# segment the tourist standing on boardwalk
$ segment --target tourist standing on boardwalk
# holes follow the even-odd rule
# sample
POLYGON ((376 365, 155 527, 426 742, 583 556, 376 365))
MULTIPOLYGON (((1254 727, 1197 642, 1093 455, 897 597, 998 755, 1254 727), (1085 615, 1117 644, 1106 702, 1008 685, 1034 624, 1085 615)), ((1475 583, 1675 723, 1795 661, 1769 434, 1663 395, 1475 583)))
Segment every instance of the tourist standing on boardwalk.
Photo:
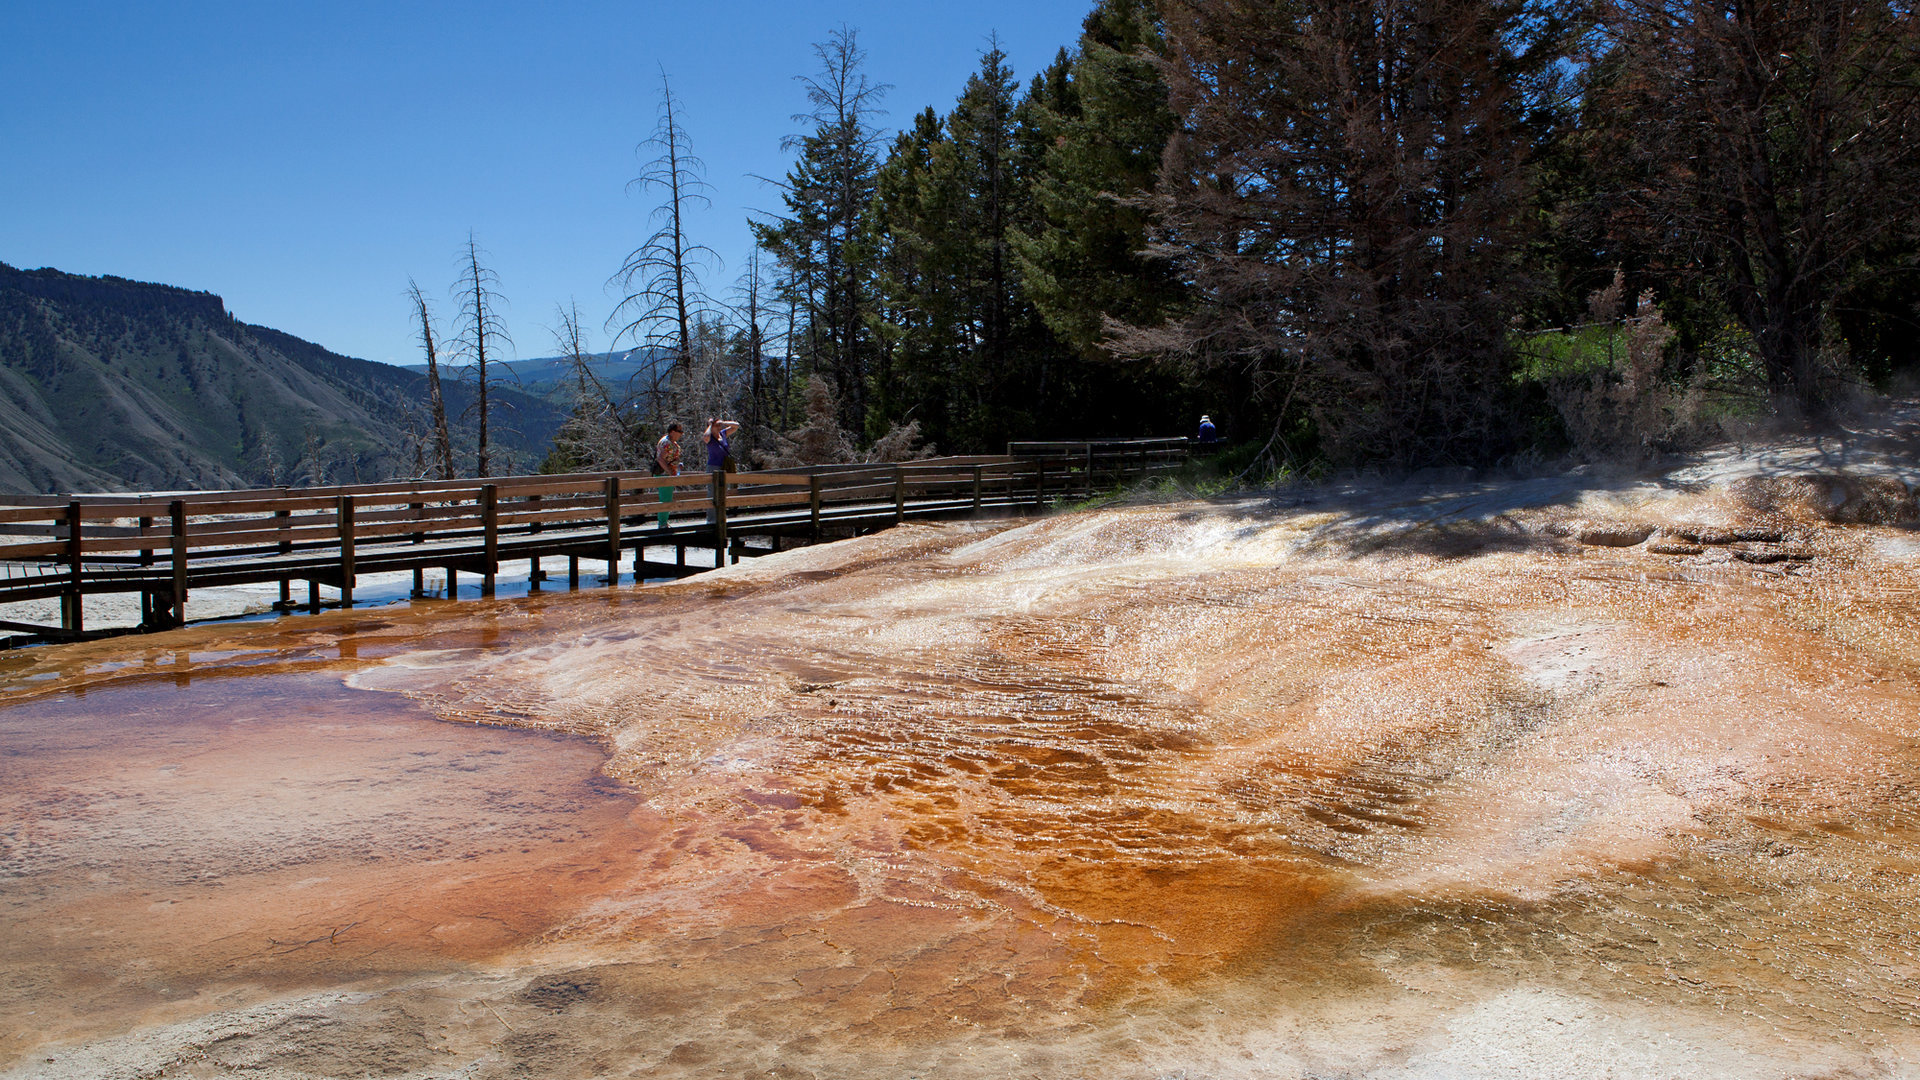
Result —
POLYGON ((1208 415, 1203 415, 1200 419, 1198 429, 1198 442, 1203 445, 1211 445, 1217 442, 1218 438, 1215 426, 1208 415))
MULTIPOLYGON (((730 451, 729 435, 740 427, 739 422, 710 418, 704 437, 706 445, 709 472, 731 472, 735 470, 730 451)), ((716 509, 710 508, 707 513, 707 521, 710 525, 718 520, 716 509)))
MULTIPOLYGON (((677 476, 681 474, 682 451, 679 445, 679 440, 683 433, 683 426, 675 421, 656 444, 654 455, 657 476, 677 476)), ((660 503, 670 503, 673 498, 673 486, 663 486, 658 489, 660 503)), ((657 515, 658 528, 667 528, 669 513, 662 512, 657 515)))
POLYGON ((741 426, 738 422, 710 418, 705 435, 709 471, 735 471, 731 457, 729 436, 741 426))
POLYGON ((683 426, 674 421, 656 444, 655 451, 655 461, 657 468, 657 475, 678 476, 681 472, 682 451, 679 445, 679 440, 683 433, 683 426))

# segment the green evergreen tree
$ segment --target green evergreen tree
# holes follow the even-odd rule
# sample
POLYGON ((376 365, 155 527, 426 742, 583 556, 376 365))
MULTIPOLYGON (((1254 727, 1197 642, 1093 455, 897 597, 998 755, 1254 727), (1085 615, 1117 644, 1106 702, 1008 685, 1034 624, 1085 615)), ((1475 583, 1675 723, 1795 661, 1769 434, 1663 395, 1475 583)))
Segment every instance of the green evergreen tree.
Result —
POLYGON ((1027 212, 1031 184, 1021 165, 1021 137, 1017 122, 1019 85, 997 45, 986 52, 952 111, 941 121, 928 110, 899 138, 882 172, 869 235, 875 237, 886 295, 880 306, 882 336, 888 345, 887 390, 916 412, 885 417, 888 422, 916 420, 934 441, 955 452, 992 449, 1011 436, 1032 432, 1041 407, 1044 356, 1057 347, 1023 294, 1010 244, 1015 225, 1027 212))
POLYGON ((1163 152, 1175 125, 1160 67, 1166 49, 1152 0, 1101 0, 1085 20, 1076 54, 1063 54, 1035 81, 1020 109, 1020 126, 1032 196, 1011 240, 1025 297, 1068 353, 1047 355, 1038 383, 1050 427, 1084 433, 1178 433, 1200 412, 1211 412, 1228 422, 1247 392, 1220 369, 1201 374, 1117 359, 1108 348, 1109 327, 1115 323, 1154 323, 1179 310, 1186 293, 1169 253, 1150 251, 1151 201, 1163 152))
POLYGON ((945 136, 942 122, 931 106, 917 115, 911 128, 900 133, 876 178, 874 199, 865 220, 864 244, 873 256, 874 274, 876 364, 873 381, 873 403, 877 413, 890 419, 913 414, 935 429, 945 432, 949 391, 945 374, 925 360, 942 352, 935 327, 950 325, 950 280, 942 274, 925 224, 934 218, 927 204, 933 149, 945 136))
POLYGON ((1042 156, 1033 187, 1034 218, 1013 239, 1027 295, 1056 334, 1086 356, 1100 355, 1108 316, 1135 323, 1155 321, 1180 299, 1179 280, 1169 259, 1147 257, 1149 207, 1163 151, 1175 124, 1155 57, 1165 49, 1151 0, 1102 0, 1085 21, 1079 52, 1065 71, 1050 74, 1029 97, 1024 125, 1042 156))
POLYGON ((870 83, 861 69, 865 58, 853 30, 842 27, 814 49, 823 66, 818 74, 801 78, 812 111, 794 117, 813 129, 786 142, 799 154, 784 183, 787 215, 773 222, 753 225, 758 243, 786 265, 804 311, 808 367, 826 376, 833 385, 847 426, 860 431, 866 418, 868 378, 876 349, 870 322, 873 311, 871 253, 861 245, 867 211, 873 196, 880 133, 873 121, 888 86, 870 83))

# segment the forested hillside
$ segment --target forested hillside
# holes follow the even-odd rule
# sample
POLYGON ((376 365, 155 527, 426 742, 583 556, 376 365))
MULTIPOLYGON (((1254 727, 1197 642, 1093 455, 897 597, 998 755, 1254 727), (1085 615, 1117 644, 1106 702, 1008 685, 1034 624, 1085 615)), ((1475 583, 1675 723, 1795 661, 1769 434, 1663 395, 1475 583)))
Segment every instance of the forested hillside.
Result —
POLYGON ((1863 397, 1920 379, 1920 20, 1896 0, 1598 0, 1096 0, 1080 35, 1039 72, 1017 73, 990 38, 974 72, 946 103, 893 102, 879 73, 912 57, 868 57, 851 27, 829 33, 797 81, 795 122, 766 212, 742 222, 755 244, 729 287, 694 230, 705 187, 692 117, 662 73, 657 118, 629 187, 648 196, 650 229, 611 274, 610 340, 596 343, 576 301, 554 307, 554 361, 513 362, 497 275, 470 232, 442 320, 416 282, 410 292, 422 359, 448 375, 441 426, 423 373, 369 365, 228 317, 217 297, 128 282, 6 270, 0 282, 0 486, 174 486, 643 466, 668 423, 738 418, 735 457, 759 465, 1001 451, 1009 440, 1191 433, 1208 412, 1246 474, 1361 466, 1403 468, 1560 456, 1619 461, 1682 448, 1779 420, 1830 425, 1863 397))
MULTIPOLYGON (((49 269, 22 271, 0 264, 0 490, 27 492, 206 488, 369 481, 423 472, 416 453, 422 445, 424 378, 416 372, 336 355, 311 342, 235 320, 215 295, 109 277, 80 277, 49 269)), ((549 442, 560 418, 549 403, 509 392, 511 433, 495 437, 529 469, 549 442)), ((449 405, 457 416, 468 400, 462 387, 449 383, 449 405)))
MULTIPOLYGON (((816 379, 855 447, 911 430, 949 453, 997 450, 1008 438, 1186 433, 1203 410, 1276 466, 1481 463, 1523 454, 1645 455, 1779 416, 1819 423, 1920 370, 1920 27, 1909 5, 1891 2, 1560 0, 1098 0, 1079 39, 1040 72, 1016 73, 992 44, 952 101, 901 113, 849 28, 817 45, 777 212, 752 222, 760 253, 723 304, 700 283, 679 210, 700 189, 694 138, 668 89, 640 187, 656 195, 663 228, 630 256, 620 319, 631 341, 676 359, 673 378, 631 401, 586 398, 576 419, 741 414, 750 446, 773 446, 800 421, 816 379)), ((647 445, 638 432, 599 445, 647 445)))

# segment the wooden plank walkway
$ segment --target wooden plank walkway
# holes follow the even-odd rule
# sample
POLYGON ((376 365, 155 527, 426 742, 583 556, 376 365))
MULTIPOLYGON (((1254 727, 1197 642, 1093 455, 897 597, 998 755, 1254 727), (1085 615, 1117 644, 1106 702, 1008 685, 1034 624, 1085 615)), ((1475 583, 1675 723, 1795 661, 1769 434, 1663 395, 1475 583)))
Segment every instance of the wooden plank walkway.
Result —
POLYGON ((502 561, 529 560, 533 581, 546 579, 541 559, 566 558, 570 586, 579 585, 581 560, 604 562, 607 577, 617 580, 624 554, 632 552, 635 575, 676 577, 782 547, 875 530, 910 519, 1032 512, 1059 498, 1083 497, 1112 485, 1176 469, 1187 455, 1187 440, 1179 438, 1011 445, 1009 455, 940 458, 890 465, 835 465, 786 470, 656 477, 639 471, 157 495, 0 496, 0 603, 59 596, 63 613, 59 628, 0 620, 0 628, 47 640, 83 636, 85 596, 104 593, 140 593, 143 631, 181 625, 187 597, 194 588, 278 582, 283 610, 294 607, 292 584, 306 582, 306 606, 318 610, 322 585, 339 591, 339 603, 349 607, 360 575, 411 570, 414 596, 422 596, 426 569, 445 571, 451 596, 458 573, 477 575, 484 595, 492 595, 502 561), (644 561, 644 548, 675 547, 673 564, 644 561), (709 567, 687 564, 689 548, 713 551, 709 567))

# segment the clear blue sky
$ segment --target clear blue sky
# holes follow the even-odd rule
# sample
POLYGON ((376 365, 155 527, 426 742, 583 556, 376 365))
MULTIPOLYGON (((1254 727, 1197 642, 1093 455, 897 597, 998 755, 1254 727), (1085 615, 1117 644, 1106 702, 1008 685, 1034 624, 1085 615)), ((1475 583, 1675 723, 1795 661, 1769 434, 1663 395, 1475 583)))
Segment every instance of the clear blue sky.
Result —
POLYGON ((842 23, 857 30, 872 81, 892 84, 884 124, 902 127, 925 105, 947 111, 994 32, 1023 82, 1075 38, 1092 0, 899 0, 528 3, 95 3, 78 0, 0 2, 0 263, 155 281, 218 293, 234 314, 370 360, 416 362, 404 289, 411 274, 448 314, 456 255, 471 228, 497 271, 518 356, 550 355, 554 305, 575 298, 603 347, 608 278, 649 230, 647 197, 625 190, 638 168, 634 146, 654 128, 661 68, 671 77, 696 153, 706 161, 714 202, 691 226, 726 262, 710 287, 724 293, 751 247, 744 220, 750 209, 778 209, 778 193, 749 175, 783 176, 789 161, 779 144, 806 105, 794 76, 818 68, 810 47, 842 23))

